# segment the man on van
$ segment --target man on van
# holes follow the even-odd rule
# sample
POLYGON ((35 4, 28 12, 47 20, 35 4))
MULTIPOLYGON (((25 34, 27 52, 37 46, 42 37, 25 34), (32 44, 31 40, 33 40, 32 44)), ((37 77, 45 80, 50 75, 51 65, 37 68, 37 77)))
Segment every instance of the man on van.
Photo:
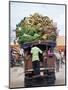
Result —
POLYGON ((43 54, 42 53, 42 52, 36 45, 32 45, 34 46, 31 48, 32 59, 32 63, 34 72, 35 75, 39 75, 40 73, 40 66, 39 53, 43 54))

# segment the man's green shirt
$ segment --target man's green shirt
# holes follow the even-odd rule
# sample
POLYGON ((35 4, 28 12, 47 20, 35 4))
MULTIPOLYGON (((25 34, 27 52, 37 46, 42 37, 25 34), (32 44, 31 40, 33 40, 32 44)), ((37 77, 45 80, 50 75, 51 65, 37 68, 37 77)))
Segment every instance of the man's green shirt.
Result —
POLYGON ((39 53, 43 53, 42 52, 39 48, 35 46, 35 48, 34 46, 31 50, 32 56, 32 62, 38 60, 39 62, 39 53))

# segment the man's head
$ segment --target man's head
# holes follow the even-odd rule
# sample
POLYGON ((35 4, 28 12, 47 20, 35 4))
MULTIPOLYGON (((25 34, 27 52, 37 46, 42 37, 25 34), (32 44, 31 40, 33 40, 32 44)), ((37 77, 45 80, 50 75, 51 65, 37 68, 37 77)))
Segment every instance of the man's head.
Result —
POLYGON ((36 44, 32 44, 31 48, 32 47, 36 47, 36 44))
POLYGON ((16 44, 16 40, 14 40, 14 44, 16 44))

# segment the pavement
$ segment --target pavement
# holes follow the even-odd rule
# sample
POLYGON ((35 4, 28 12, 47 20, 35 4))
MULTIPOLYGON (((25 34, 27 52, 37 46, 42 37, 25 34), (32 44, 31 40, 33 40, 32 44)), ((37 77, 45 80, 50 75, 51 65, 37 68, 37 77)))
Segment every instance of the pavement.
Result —
MULTIPOLYGON (((10 68, 10 88, 24 87, 24 80, 25 76, 24 71, 24 66, 20 66, 16 67, 10 68)), ((62 68, 60 66, 59 72, 57 72, 55 73, 56 77, 55 85, 65 85, 65 65, 63 65, 62 68)))
POLYGON ((60 66, 59 72, 57 72, 55 73, 56 77, 55 85, 65 85, 65 63, 64 66, 63 64, 61 68, 60 66))
POLYGON ((17 87, 15 88, 20 87, 24 87, 24 77, 25 79, 24 70, 24 66, 16 66, 18 67, 14 67, 10 68, 10 88, 14 88, 17 87))

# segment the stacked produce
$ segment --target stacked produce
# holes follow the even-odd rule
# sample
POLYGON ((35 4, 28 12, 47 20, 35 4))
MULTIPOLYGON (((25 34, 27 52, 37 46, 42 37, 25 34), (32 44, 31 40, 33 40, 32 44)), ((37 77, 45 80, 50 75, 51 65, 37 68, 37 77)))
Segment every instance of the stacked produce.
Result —
POLYGON ((35 14, 28 16, 30 17, 24 17, 24 19, 20 21, 20 23, 16 25, 16 37, 20 38, 19 39, 19 43, 22 44, 26 42, 29 42, 37 40, 51 40, 56 41, 57 33, 57 28, 54 24, 53 20, 52 20, 47 16, 43 16, 37 13, 33 13, 35 14))

